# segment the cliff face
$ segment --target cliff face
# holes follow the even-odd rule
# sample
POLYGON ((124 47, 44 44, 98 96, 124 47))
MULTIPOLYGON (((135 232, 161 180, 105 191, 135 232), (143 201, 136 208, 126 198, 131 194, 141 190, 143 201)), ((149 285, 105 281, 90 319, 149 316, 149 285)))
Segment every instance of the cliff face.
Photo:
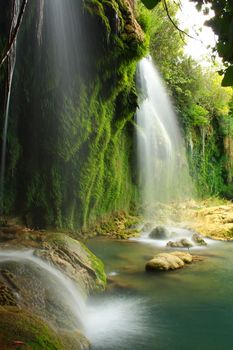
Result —
POLYGON ((134 169, 132 153, 133 129, 131 121, 137 106, 134 78, 137 62, 146 50, 146 40, 143 32, 135 17, 132 1, 124 0, 91 0, 85 1, 69 0, 59 13, 55 14, 52 22, 51 15, 54 11, 42 0, 38 2, 29 2, 17 42, 17 55, 10 109, 8 134, 4 208, 7 214, 21 215, 28 225, 35 227, 44 227, 53 226, 71 229, 77 229, 87 225, 101 216, 117 210, 127 210, 137 195, 136 186, 134 182, 134 169), (62 13, 67 17, 61 18, 62 13))

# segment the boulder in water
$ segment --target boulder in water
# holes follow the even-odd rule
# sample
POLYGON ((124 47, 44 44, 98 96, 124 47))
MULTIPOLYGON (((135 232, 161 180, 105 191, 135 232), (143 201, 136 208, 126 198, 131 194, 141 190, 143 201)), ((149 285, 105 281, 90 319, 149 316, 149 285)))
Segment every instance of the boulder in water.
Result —
POLYGON ((168 229, 164 226, 158 226, 156 227, 150 232, 149 237, 153 239, 166 239, 170 237, 171 235, 171 234, 168 229))
MULTIPOLYGON (((5 235, 10 235, 9 239, 0 243, 1 250, 0 277, 0 349, 12 349, 12 345, 18 345, 17 341, 24 342, 26 346, 30 344, 33 348, 65 350, 75 349, 79 350, 89 348, 89 344, 84 335, 66 330, 73 329, 82 330, 82 311, 79 318, 71 311, 76 304, 72 302, 72 298, 76 299, 79 305, 78 297, 82 298, 97 290, 104 290, 106 279, 102 262, 96 257, 80 242, 60 233, 41 232, 23 229, 20 231, 9 228, 0 231, 5 235), (73 296, 76 284, 77 286, 77 297, 73 296), (82 293, 78 292, 81 288, 82 293), (5 256, 10 258, 4 259, 5 256)), ((81 311, 82 299, 79 306, 81 311)))
POLYGON ((193 244, 188 240, 184 238, 178 241, 169 241, 167 244, 167 246, 174 248, 189 248, 193 246, 193 244))
POLYGON ((184 263, 188 264, 192 262, 193 260, 193 256, 191 254, 183 252, 177 251, 176 251, 169 254, 179 257, 184 263))
POLYGON ((162 253, 155 256, 154 258, 147 262, 146 267, 145 265, 146 271, 166 271, 173 270, 181 268, 185 266, 185 264, 193 262, 192 261, 192 256, 188 253, 178 252, 175 252, 171 253, 162 253))
POLYGON ((202 246, 206 246, 207 244, 203 238, 202 237, 202 236, 197 233, 194 233, 192 237, 193 242, 194 242, 198 245, 202 246))

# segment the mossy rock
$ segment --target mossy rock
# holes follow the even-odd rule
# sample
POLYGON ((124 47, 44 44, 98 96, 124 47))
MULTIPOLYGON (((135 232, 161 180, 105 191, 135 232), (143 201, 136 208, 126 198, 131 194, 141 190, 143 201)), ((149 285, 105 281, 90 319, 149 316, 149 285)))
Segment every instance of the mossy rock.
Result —
MULTIPOLYGON (((41 257, 44 258, 48 257, 50 261, 52 261, 59 268, 59 263, 56 259, 56 255, 60 259, 61 259, 67 263, 66 268, 66 274, 77 282, 82 283, 88 294, 93 291, 100 290, 104 290, 106 285, 106 277, 104 269, 104 265, 101 260, 94 255, 84 244, 64 234, 60 233, 53 233, 46 236, 46 240, 42 246, 43 246, 49 249, 42 251, 41 257), (52 250, 52 254, 49 257, 49 252, 50 248, 52 250)), ((64 267, 64 263, 62 266, 64 267)))
MULTIPOLYGON (((42 259, 51 263, 63 272, 67 276, 73 280, 88 295, 94 291, 105 290, 106 278, 103 262, 95 256, 84 244, 77 240, 70 237, 64 233, 35 231, 31 230, 27 231, 22 228, 19 232, 11 241, 11 248, 20 247, 23 249, 26 248, 35 250, 34 254, 42 259)), ((9 241, 7 246, 2 242, 2 247, 9 248, 9 241)))
POLYGON ((50 350, 67 350, 69 349, 64 347, 61 340, 54 330, 41 320, 35 316, 23 311, 13 308, 0 308, 0 342, 2 350, 13 350, 16 346, 17 342, 21 342, 21 349, 26 350, 39 350, 43 349, 50 350))

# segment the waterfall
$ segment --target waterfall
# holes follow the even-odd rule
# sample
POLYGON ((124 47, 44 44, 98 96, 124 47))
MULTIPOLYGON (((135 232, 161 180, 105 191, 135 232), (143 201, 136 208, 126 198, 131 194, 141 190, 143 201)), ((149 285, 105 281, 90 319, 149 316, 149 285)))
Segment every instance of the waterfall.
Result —
POLYGON ((79 5, 80 7, 79 1, 69 0, 52 0, 48 1, 45 1, 43 5, 45 28, 45 39, 47 42, 51 55, 51 59, 54 77, 57 77, 58 85, 61 95, 67 94, 67 89, 72 88, 75 80, 80 72, 80 52, 83 43, 80 42, 81 34, 81 26, 79 12, 80 12, 79 5))
MULTIPOLYGON (((12 84, 15 66, 16 60, 16 38, 12 45, 11 50, 8 56, 7 61, 7 89, 5 109, 5 114, 3 131, 2 138, 1 166, 0 173, 0 211, 3 211, 4 190, 5 174, 6 156, 7 134, 8 129, 9 111, 10 101, 12 88, 12 84)), ((16 27, 19 14, 20 6, 20 0, 15 0, 14 3, 12 13, 12 18, 10 30, 9 37, 8 41, 10 42, 14 34, 16 27)))
POLYGON ((39 13, 37 24, 37 36, 38 44, 41 45, 42 39, 42 33, 44 17, 44 1, 46 0, 40 0, 37 2, 38 8, 38 15, 39 13))
POLYGON ((193 151, 194 145, 192 135, 192 133, 190 132, 188 140, 189 145, 189 149, 191 157, 193 156, 193 151))
POLYGON ((14 261, 19 265, 25 262, 42 270, 44 275, 47 275, 48 279, 48 284, 47 288, 49 288, 49 281, 53 279, 57 280, 57 284, 59 291, 53 290, 54 298, 54 303, 57 297, 59 302, 67 305, 70 313, 73 315, 75 322, 73 326, 77 328, 80 327, 80 323, 84 329, 85 325, 85 316, 86 312, 85 305, 85 299, 84 292, 80 289, 67 277, 59 270, 50 264, 35 256, 33 250, 17 250, 6 251, 2 250, 0 253, 0 264, 5 262, 14 261), (59 299, 60 294, 61 298, 59 299), (57 295, 58 291, 59 295, 57 295))
POLYGON ((138 66, 137 79, 137 84, 140 94, 139 107, 136 114, 136 121, 137 125, 136 129, 139 175, 139 185, 141 189, 143 206, 146 216, 150 215, 148 207, 152 207, 156 202, 160 201, 165 202, 184 198, 190 194, 190 185, 184 144, 178 124, 177 118, 163 82, 150 56, 141 60, 138 66))
MULTIPOLYGON (((57 324, 61 324, 66 330, 71 331, 80 329, 88 338, 94 346, 99 346, 104 349, 111 349, 114 344, 125 349, 129 340, 138 338, 139 342, 147 328, 146 322, 148 311, 144 298, 120 297, 106 296, 101 299, 99 298, 88 301, 83 290, 60 270, 48 262, 36 256, 36 251, 31 249, 23 250, 0 250, 0 268, 5 263, 16 262, 20 270, 20 274, 23 281, 24 270, 29 271, 34 275, 30 280, 30 289, 33 288, 33 278, 37 282, 34 286, 38 290, 33 290, 32 310, 35 311, 37 303, 43 303, 43 299, 36 297, 37 293, 41 293, 40 287, 42 284, 46 292, 46 300, 51 295, 53 308, 57 308, 61 305, 65 306, 66 314, 63 307, 63 313, 56 315, 55 329, 57 324), (43 280, 38 272, 41 271, 43 280)), ((21 301, 20 291, 17 291, 17 299, 21 301)), ((46 315, 42 315, 46 320, 46 315)))

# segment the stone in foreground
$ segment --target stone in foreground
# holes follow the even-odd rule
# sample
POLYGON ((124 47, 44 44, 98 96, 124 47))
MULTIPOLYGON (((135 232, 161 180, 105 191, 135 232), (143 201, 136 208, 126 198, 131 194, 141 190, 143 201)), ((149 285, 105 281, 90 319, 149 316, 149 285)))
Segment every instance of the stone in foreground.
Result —
POLYGON ((146 271, 164 271, 175 270, 184 267, 185 264, 193 262, 192 261, 192 255, 188 253, 180 252, 174 252, 170 253, 162 253, 155 256, 154 258, 147 262, 146 267, 145 265, 146 271))

